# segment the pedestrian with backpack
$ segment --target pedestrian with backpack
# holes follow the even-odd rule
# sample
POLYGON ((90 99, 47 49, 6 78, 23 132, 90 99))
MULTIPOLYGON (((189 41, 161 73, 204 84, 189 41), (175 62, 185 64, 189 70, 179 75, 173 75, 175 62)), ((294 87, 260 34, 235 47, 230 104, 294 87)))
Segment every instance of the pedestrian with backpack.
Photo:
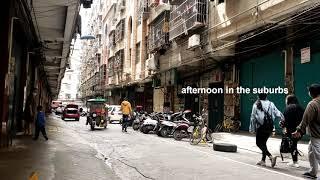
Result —
POLYGON ((267 142, 273 131, 274 127, 274 121, 276 118, 280 118, 281 120, 285 119, 283 115, 271 101, 267 100, 267 94, 259 94, 258 99, 253 105, 251 116, 250 123, 249 131, 256 134, 256 145, 261 149, 262 153, 262 159, 256 164, 262 166, 266 166, 266 156, 267 158, 267 155, 271 162, 271 167, 274 167, 276 164, 276 155, 274 158, 268 150, 267 146, 267 142))
POLYGON ((282 153, 291 153, 293 162, 289 163, 288 162, 288 166, 296 167, 297 168, 299 167, 298 160, 298 155, 297 144, 300 138, 296 138, 292 137, 292 133, 296 131, 296 127, 300 124, 301 121, 303 116, 304 110, 299 104, 297 97, 294 95, 288 95, 286 98, 286 107, 283 114, 284 114, 284 121, 280 121, 280 126, 285 129, 284 130, 284 136, 281 144, 280 151, 282 153))

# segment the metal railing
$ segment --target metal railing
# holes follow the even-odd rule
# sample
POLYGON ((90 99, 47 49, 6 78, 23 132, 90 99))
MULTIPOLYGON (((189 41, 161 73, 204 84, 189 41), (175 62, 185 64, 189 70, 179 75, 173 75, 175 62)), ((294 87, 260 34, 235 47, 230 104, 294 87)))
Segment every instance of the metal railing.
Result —
POLYGON ((125 26, 124 19, 121 19, 117 25, 116 24, 115 39, 115 43, 117 43, 124 39, 124 30, 125 26))
POLYGON ((116 52, 114 60, 114 70, 118 72, 121 71, 122 71, 123 64, 124 58, 124 50, 122 50, 124 49, 120 50, 117 52, 116 52))
POLYGON ((188 31, 205 25, 207 21, 208 12, 207 11, 207 1, 205 0, 186 0, 180 5, 170 13, 170 28, 169 39, 170 41, 183 34, 187 33, 188 31))
POLYGON ((169 44, 169 20, 170 12, 168 11, 164 11, 163 13, 156 18, 152 24, 150 24, 149 44, 149 49, 147 49, 151 52, 156 51, 157 49, 169 44))

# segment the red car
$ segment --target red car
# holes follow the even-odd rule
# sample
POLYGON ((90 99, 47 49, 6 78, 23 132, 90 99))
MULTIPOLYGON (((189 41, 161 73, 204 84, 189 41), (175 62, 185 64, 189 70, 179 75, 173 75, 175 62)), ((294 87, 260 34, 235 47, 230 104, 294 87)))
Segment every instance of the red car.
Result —
POLYGON ((70 104, 68 104, 65 108, 62 115, 62 120, 67 119, 65 118, 76 119, 74 120, 79 121, 80 117, 80 113, 78 107, 78 105, 70 104))

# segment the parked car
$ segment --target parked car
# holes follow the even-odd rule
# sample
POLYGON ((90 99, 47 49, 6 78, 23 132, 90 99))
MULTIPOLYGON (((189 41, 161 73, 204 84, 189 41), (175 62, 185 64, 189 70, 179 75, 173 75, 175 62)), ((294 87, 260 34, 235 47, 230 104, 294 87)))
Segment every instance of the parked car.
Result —
POLYGON ((79 121, 80 117, 80 113, 78 107, 78 105, 72 104, 68 104, 65 108, 62 115, 62 120, 65 120, 66 118, 71 119, 76 119, 74 120, 79 121))
POLYGON ((121 106, 119 105, 110 105, 108 106, 109 122, 111 123, 117 121, 119 123, 120 123, 122 119, 122 115, 121 106))
POLYGON ((65 108, 61 105, 55 109, 55 114, 58 115, 63 113, 64 109, 65 108))

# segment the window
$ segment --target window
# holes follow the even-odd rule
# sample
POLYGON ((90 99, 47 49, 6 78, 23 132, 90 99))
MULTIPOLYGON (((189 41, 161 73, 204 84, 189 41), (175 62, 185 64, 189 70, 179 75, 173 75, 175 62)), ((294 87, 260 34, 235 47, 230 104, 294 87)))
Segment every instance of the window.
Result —
POLYGON ((139 42, 136 46, 136 64, 139 63, 140 59, 140 44, 139 42))
POLYGON ((112 48, 115 46, 115 32, 116 31, 112 30, 109 35, 109 47, 112 48))

